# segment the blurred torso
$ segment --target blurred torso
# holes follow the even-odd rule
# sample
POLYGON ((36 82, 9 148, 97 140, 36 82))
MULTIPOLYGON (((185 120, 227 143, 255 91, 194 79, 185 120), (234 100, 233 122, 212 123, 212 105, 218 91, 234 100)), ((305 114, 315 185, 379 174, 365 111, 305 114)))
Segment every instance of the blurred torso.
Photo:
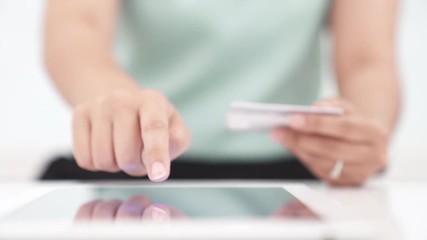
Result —
POLYGON ((197 157, 204 156, 218 161, 234 159, 238 161, 260 161, 264 159, 289 154, 270 139, 266 133, 230 133, 224 128, 228 105, 232 100, 237 100, 294 104, 310 104, 317 98, 321 73, 320 54, 320 38, 329 4, 328 0, 198 0, 127 0, 123 3, 116 47, 117 58, 125 69, 144 87, 158 90, 166 95, 181 113, 193 135, 193 143, 186 156, 197 157))

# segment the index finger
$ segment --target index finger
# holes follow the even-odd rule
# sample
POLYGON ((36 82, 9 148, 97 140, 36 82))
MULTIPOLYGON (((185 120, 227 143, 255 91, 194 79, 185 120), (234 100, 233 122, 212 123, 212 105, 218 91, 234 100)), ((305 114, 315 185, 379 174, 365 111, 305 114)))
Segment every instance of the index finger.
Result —
POLYGON ((142 156, 143 162, 147 168, 150 180, 159 182, 167 179, 170 173, 169 139, 169 121, 165 104, 152 102, 152 103, 142 106, 139 114, 140 118, 141 133, 143 144, 143 151, 142 156))

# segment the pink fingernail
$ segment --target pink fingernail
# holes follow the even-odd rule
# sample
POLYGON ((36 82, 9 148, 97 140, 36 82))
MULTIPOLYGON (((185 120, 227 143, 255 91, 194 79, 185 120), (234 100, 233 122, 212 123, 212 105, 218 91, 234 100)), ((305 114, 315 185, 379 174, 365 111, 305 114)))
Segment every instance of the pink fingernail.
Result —
POLYGON ((152 164, 151 171, 150 179, 154 181, 162 181, 166 179, 167 178, 167 174, 165 166, 160 162, 155 162, 152 164))
POLYGON ((169 219, 169 215, 168 212, 163 209, 157 207, 153 207, 151 213, 151 218, 152 220, 161 222, 169 219))
POLYGON ((142 218, 145 220, 149 220, 159 222, 164 222, 170 220, 170 214, 168 210, 160 207, 154 206, 148 206, 150 207, 146 208, 143 214, 142 218))
POLYGON ((290 126, 293 128, 300 129, 298 128, 303 128, 305 125, 306 121, 304 116, 300 115, 294 115, 290 117, 289 122, 290 126))

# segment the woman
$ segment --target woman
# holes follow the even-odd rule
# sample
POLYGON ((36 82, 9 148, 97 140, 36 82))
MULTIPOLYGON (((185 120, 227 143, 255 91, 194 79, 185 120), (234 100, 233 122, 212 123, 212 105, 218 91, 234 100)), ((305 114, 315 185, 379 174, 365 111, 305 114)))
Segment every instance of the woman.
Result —
POLYGON ((343 1, 311 0, 270 0, 207 0, 203 1, 113 0, 72 1, 57 0, 48 2, 45 43, 47 67, 58 89, 74 109, 73 120, 73 134, 74 154, 78 166, 89 171, 122 172, 129 176, 140 177, 147 175, 152 181, 162 181, 169 178, 319 178, 331 184, 342 185, 358 185, 387 166, 387 146, 399 112, 399 92, 394 47, 394 26, 397 0, 349 0, 343 1), (320 34, 327 27, 331 30, 333 42, 333 60, 339 93, 338 97, 321 101, 317 104, 337 106, 345 109, 346 114, 340 117, 304 115, 292 115, 289 128, 275 129, 270 135, 257 133, 238 134, 226 132, 224 128, 225 113, 230 100, 240 100, 294 104, 310 104, 317 99, 321 72, 320 51, 320 34))

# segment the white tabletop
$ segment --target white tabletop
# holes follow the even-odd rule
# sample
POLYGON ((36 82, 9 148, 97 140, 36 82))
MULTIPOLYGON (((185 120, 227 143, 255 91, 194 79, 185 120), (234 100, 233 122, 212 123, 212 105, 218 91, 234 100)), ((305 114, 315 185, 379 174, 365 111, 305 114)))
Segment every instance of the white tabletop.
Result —
MULTIPOLYGON (((425 224, 427 213, 427 207, 423 207, 427 202, 427 183, 421 182, 396 182, 374 181, 360 188, 331 188, 322 184, 311 182, 305 182, 312 188, 322 193, 343 206, 347 211, 351 211, 353 216, 358 216, 361 220, 383 219, 389 222, 393 223, 393 227, 399 234, 393 233, 393 239, 406 239, 410 240, 427 239, 427 229, 425 224)), ((33 196, 39 196, 52 189, 71 185, 77 186, 83 183, 62 182, 44 183, 27 182, 29 183, 0 183, 0 216, 15 209, 26 202, 21 196, 28 196, 28 200, 33 196), (16 201, 19 197, 20 201, 16 201)), ((254 185, 263 185, 274 186, 283 184, 284 182, 228 182, 225 184, 254 185)), ((212 184, 217 184, 217 182, 212 182, 212 184)))

